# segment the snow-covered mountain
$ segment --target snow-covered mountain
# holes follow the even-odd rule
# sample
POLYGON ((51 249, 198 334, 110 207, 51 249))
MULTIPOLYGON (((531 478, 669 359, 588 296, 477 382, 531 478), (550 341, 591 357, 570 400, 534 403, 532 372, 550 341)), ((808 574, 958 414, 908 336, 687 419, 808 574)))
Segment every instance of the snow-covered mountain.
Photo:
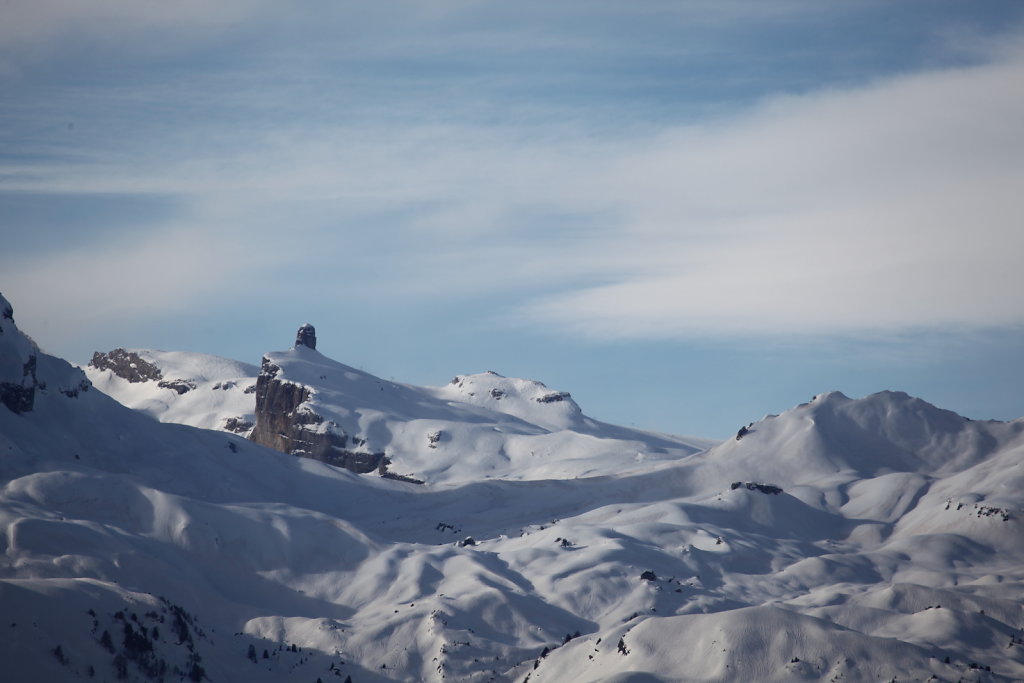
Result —
POLYGON ((265 354, 260 369, 239 362, 201 354, 121 349, 95 354, 85 371, 94 384, 127 406, 146 412, 159 420, 235 432, 284 452, 312 457, 360 472, 382 471, 430 483, 470 482, 488 478, 515 479, 568 478, 606 473, 621 473, 659 461, 674 461, 718 443, 713 440, 657 434, 606 424, 586 416, 567 392, 551 390, 541 382, 503 377, 493 372, 457 376, 445 387, 422 387, 388 381, 326 357, 316 350, 315 330, 307 324, 305 342, 285 351, 265 354))
POLYGON ((166 360, 155 352, 138 353, 163 376, 138 382, 140 411, 127 408, 89 385, 80 370, 39 352, 15 327, 10 307, 0 297, 0 530, 1 661, 4 681, 151 680, 268 681, 741 681, 1024 680, 1024 422, 972 422, 897 392, 853 400, 835 392, 748 426, 737 438, 697 453, 671 452, 688 441, 624 431, 588 421, 570 403, 549 414, 536 384, 483 374, 435 389, 389 384, 328 360, 309 346, 267 356, 278 377, 310 391, 302 402, 329 427, 389 453, 394 471, 422 475, 423 485, 356 473, 310 458, 291 457, 230 433, 168 422, 202 412, 182 401, 216 398, 207 427, 241 411, 255 368, 172 369, 173 362, 223 367, 197 358, 166 360), (521 451, 491 470, 495 447, 562 438, 572 455, 553 445, 536 467, 521 451), (430 421, 442 421, 451 438, 429 446, 430 421), (190 379, 197 387, 181 393, 157 384, 190 379), (151 400, 158 390, 172 395, 164 408, 151 400), (494 443, 480 436, 494 427, 504 430, 494 443), (453 464, 432 469, 431 453, 453 464))
POLYGON ((206 354, 149 350, 128 350, 119 348, 105 353, 97 352, 84 370, 89 380, 99 389, 125 405, 148 414, 164 422, 171 422, 247 435, 254 425, 256 366, 206 354))

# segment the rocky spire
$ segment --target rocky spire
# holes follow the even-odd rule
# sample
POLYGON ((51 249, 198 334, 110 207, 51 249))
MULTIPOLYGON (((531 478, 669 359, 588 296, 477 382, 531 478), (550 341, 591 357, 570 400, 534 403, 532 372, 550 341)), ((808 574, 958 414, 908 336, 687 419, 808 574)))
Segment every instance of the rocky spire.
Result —
POLYGON ((295 346, 306 346, 312 349, 316 349, 316 338, 315 329, 313 325, 306 323, 298 329, 295 346))

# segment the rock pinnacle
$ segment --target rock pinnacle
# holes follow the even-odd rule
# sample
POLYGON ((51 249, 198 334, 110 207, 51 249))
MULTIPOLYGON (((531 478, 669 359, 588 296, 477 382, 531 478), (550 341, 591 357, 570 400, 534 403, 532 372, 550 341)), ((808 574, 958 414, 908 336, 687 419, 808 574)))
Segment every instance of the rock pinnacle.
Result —
POLYGON ((301 346, 306 346, 312 349, 316 349, 316 338, 315 329, 313 325, 306 323, 298 329, 295 344, 296 347, 301 346))

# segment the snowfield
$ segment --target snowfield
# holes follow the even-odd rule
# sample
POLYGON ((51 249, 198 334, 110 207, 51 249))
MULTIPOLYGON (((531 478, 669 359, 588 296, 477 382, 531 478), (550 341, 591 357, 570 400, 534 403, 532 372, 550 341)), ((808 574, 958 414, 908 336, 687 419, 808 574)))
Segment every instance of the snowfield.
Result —
POLYGON ((0 406, 0 655, 4 681, 476 681, 1024 681, 1024 422, 974 422, 896 391, 851 400, 836 391, 751 425, 740 438, 719 443, 636 431, 592 421, 563 391, 491 373, 461 376, 439 389, 386 382, 301 347, 268 355, 286 378, 311 389, 311 406, 338 428, 389 454, 393 470, 426 481, 420 485, 353 472, 268 449, 224 429, 227 418, 253 416, 256 366, 194 354, 136 351, 168 381, 187 380, 196 386, 182 393, 149 380, 128 383, 107 370, 80 369, 37 352, 6 313, 0 323, 0 387, 35 388, 31 410, 0 406))

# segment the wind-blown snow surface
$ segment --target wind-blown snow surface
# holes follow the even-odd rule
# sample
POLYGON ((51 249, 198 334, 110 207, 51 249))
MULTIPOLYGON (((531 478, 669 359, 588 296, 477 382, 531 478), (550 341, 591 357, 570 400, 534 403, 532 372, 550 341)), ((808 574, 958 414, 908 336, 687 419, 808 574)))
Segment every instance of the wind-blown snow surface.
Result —
MULTIPOLYGON (((1021 680, 1024 676, 1024 530, 1022 526, 1024 423, 971 422, 900 393, 883 393, 855 401, 834 393, 752 426, 746 436, 694 455, 573 479, 490 480, 418 486, 340 470, 312 460, 284 456, 230 434, 159 422, 92 389, 72 397, 50 390, 37 392, 34 410, 18 415, 0 406, 0 621, 3 679, 17 681, 108 680, 156 680, 180 680, 259 681, 507 680, 512 681, 735 681, 1021 680)), ((0 344, 22 339, 11 321, 4 319, 0 344)), ((40 369, 68 367, 51 358, 40 369)))

